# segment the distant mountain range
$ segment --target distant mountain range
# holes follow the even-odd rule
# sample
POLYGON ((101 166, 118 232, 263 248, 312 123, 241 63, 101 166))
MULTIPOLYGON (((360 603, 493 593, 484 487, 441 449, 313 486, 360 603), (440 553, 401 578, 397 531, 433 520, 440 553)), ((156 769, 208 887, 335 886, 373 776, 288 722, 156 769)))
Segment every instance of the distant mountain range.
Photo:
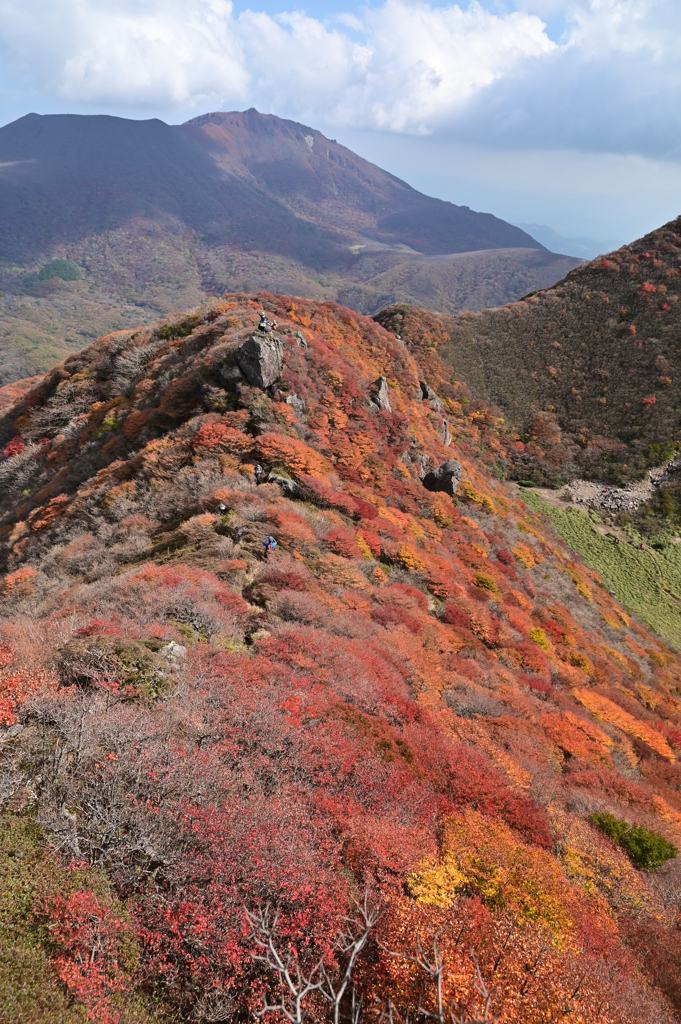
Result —
POLYGON ((38 373, 97 335, 195 304, 227 290, 260 290, 339 301, 367 314, 395 301, 410 302, 447 313, 502 304, 561 279, 578 261, 552 253, 527 233, 497 218, 426 196, 310 127, 251 111, 207 114, 178 126, 106 116, 28 115, 0 129, 0 289, 6 297, 0 308, 1 382, 38 373), (82 281, 37 280, 37 273, 47 258, 71 258, 83 271, 82 281))
POLYGON ((517 226, 526 232, 553 252, 588 260, 618 248, 625 243, 623 239, 597 240, 586 236, 574 237, 565 237, 547 225, 531 224, 521 224, 517 226))

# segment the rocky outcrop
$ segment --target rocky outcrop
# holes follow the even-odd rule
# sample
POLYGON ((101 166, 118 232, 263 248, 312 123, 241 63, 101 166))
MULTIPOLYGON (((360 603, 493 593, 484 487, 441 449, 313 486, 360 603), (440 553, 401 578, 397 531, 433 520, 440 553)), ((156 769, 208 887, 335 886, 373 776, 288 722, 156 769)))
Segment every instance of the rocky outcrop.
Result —
POLYGON ((419 381, 420 395, 421 399, 428 402, 433 411, 437 412, 441 415, 443 415, 445 407, 444 402, 440 399, 432 388, 423 381, 419 381))
POLYGON ((283 363, 283 346, 279 337, 273 333, 266 334, 254 334, 243 343, 237 351, 237 360, 238 366, 250 385, 263 390, 275 383, 281 374, 283 363))
POLYGON ((438 428, 438 432, 442 440, 444 446, 447 447, 450 445, 452 440, 447 419, 443 418, 441 423, 438 428))
POLYGON ((226 365, 220 368, 220 379, 224 389, 230 392, 236 392, 241 384, 245 382, 245 378, 238 366, 232 366, 226 365))
POLYGON ((462 465, 456 460, 452 459, 442 464, 436 469, 425 476, 422 481, 424 486, 431 491, 441 491, 449 494, 453 496, 457 493, 461 480, 462 474, 462 465))
POLYGON ((296 394, 290 394, 285 399, 286 404, 290 406, 298 419, 302 419, 306 408, 305 401, 296 394))
POLYGON ((372 399, 371 404, 376 411, 384 410, 388 412, 392 411, 389 399, 387 377, 381 376, 372 384, 372 399))

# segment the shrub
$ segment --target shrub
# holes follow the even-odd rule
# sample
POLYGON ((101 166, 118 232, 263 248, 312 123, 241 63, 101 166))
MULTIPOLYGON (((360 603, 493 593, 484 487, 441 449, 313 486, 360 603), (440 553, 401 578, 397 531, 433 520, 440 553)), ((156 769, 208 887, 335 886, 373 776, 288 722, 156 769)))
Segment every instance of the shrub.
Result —
POLYGON ((668 860, 677 857, 677 848, 658 834, 638 825, 631 825, 609 813, 595 813, 590 816, 590 820, 607 836, 620 846, 639 869, 655 870, 668 860))
POLYGON ((39 280, 47 280, 57 278, 66 281, 75 281, 80 279, 80 268, 73 261, 66 259, 52 259, 43 265, 38 274, 39 280))
POLYGON ((449 604, 445 606, 442 616, 444 621, 451 625, 457 626, 465 630, 470 630, 471 626, 470 616, 462 609, 453 604, 449 604))
POLYGON ((541 628, 535 627, 530 630, 529 636, 532 641, 545 650, 550 650, 550 644, 544 632, 541 628))

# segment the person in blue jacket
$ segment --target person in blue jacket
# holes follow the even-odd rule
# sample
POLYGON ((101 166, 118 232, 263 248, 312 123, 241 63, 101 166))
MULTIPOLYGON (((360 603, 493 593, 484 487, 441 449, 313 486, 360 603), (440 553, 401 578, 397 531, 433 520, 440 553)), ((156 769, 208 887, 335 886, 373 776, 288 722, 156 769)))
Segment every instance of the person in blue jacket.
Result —
POLYGON ((264 552, 264 559, 267 560, 272 556, 277 545, 276 540, 272 536, 268 536, 263 542, 264 552))

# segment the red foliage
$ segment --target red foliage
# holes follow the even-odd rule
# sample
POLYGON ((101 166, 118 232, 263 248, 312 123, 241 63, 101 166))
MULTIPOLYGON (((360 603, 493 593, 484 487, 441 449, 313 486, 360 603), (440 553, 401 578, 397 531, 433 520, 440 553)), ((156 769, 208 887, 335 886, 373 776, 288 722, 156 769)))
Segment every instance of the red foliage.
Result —
POLYGON ((293 570, 269 570, 259 577, 258 582, 266 585, 277 591, 287 589, 297 591, 303 591, 307 589, 308 581, 301 573, 293 570))
POLYGON ((340 527, 335 527, 326 534, 325 541, 328 546, 334 553, 342 557, 359 560, 363 557, 357 545, 355 534, 350 530, 340 527))
POLYGON ((465 630, 471 630, 471 620, 469 615, 461 608, 453 604, 447 604, 444 609, 442 614, 443 620, 449 624, 453 625, 465 630))
POLYGON ((14 437, 8 444, 3 451, 4 457, 10 458, 19 454, 25 450, 25 445, 20 437, 14 437))
POLYGON ((110 901, 103 900, 88 889, 80 889, 68 895, 55 896, 36 907, 36 913, 47 920, 51 940, 58 950, 53 962, 60 978, 74 998, 85 1006, 87 1019, 102 1024, 118 1024, 121 1018, 111 1001, 112 995, 125 992, 130 986, 129 979, 121 972, 118 961, 121 937, 131 931, 129 923, 116 910, 110 901))
POLYGON ((416 634, 420 633, 422 628, 421 623, 412 616, 403 608, 392 605, 383 605, 380 607, 374 608, 371 613, 371 618, 378 623, 385 626, 392 624, 399 625, 404 625, 411 633, 416 634))

